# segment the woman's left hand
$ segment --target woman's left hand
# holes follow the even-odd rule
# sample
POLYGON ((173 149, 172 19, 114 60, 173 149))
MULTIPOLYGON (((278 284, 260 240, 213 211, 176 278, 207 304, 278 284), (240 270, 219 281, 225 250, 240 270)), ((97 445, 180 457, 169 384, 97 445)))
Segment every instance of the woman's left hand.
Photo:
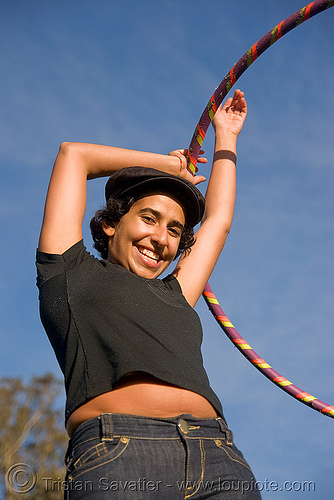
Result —
POLYGON ((212 123, 214 128, 216 132, 227 132, 236 136, 237 137, 241 130, 247 114, 247 104, 243 92, 238 89, 235 90, 233 98, 227 99, 223 106, 219 107, 213 119, 212 123))
MULTIPOLYGON (((187 165, 187 156, 188 149, 179 149, 173 151, 168 154, 171 156, 175 156, 179 158, 179 172, 176 174, 180 177, 185 179, 189 181, 193 184, 196 185, 206 180, 205 176, 199 175, 194 175, 188 170, 187 165)), ((202 156, 198 156, 198 163, 205 164, 209 160, 202 156)), ((203 156, 204 152, 202 149, 199 154, 203 156)))

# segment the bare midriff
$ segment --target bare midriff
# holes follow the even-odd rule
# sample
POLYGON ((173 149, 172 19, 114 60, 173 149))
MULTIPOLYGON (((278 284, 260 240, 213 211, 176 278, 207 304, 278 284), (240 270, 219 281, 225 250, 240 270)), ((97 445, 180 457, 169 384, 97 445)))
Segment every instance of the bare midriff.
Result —
POLYGON ((72 436, 76 428, 82 423, 103 413, 115 413, 132 414, 150 417, 173 417, 182 414, 189 414, 199 418, 213 418, 217 416, 217 412, 211 404, 206 398, 195 392, 172 385, 147 374, 137 372, 125 376, 120 380, 112 391, 104 393, 90 400, 75 410, 70 416, 67 423, 67 430, 70 437, 72 436))

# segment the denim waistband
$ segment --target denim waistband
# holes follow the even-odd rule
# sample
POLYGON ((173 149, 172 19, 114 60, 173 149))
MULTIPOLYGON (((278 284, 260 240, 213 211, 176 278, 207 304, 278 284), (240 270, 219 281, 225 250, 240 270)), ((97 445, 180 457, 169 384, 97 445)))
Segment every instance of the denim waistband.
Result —
POLYGON ((182 436, 185 438, 209 438, 213 439, 218 438, 225 439, 227 444, 233 444, 233 434, 228 428, 224 419, 220 417, 206 419, 196 418, 189 414, 183 414, 175 417, 165 418, 140 416, 138 415, 104 413, 99 416, 86 421, 79 426, 75 431, 69 443, 69 447, 73 449, 81 442, 91 439, 99 438, 103 441, 113 440, 114 437, 127 437, 159 439, 164 439, 178 438, 182 436))

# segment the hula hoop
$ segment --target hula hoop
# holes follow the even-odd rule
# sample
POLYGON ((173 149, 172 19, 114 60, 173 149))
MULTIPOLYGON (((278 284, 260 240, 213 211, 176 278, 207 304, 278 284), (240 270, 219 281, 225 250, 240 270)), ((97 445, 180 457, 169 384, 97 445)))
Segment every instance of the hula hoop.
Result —
MULTIPOLYGON (((193 175, 197 172, 196 166, 199 153, 208 128, 219 106, 229 91, 244 72, 262 53, 288 32, 322 11, 334 6, 334 0, 316 0, 290 16, 276 26, 254 44, 234 65, 219 85, 206 106, 197 125, 190 144, 187 156, 188 168, 193 175)), ((276 371, 257 354, 247 342, 237 331, 222 309, 208 282, 203 290, 203 296, 211 312, 225 333, 232 342, 251 364, 276 385, 299 401, 327 416, 334 418, 334 406, 325 403, 308 393, 300 389, 276 371)))

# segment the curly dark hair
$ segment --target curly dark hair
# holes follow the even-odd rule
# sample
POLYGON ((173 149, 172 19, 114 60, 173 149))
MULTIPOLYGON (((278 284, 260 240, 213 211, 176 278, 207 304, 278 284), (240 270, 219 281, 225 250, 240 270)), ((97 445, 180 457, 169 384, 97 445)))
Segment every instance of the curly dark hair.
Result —
MULTIPOLYGON (((94 247, 99 253, 103 259, 107 259, 108 255, 108 237, 103 230, 102 221, 106 221, 109 226, 120 221, 121 218, 126 214, 137 199, 134 197, 126 197, 117 199, 109 198, 105 207, 97 211, 90 222, 90 228, 94 243, 94 247)), ((177 253, 174 260, 183 252, 190 252, 191 247, 195 244, 194 229, 185 223, 185 226, 181 236, 180 242, 177 253)))

